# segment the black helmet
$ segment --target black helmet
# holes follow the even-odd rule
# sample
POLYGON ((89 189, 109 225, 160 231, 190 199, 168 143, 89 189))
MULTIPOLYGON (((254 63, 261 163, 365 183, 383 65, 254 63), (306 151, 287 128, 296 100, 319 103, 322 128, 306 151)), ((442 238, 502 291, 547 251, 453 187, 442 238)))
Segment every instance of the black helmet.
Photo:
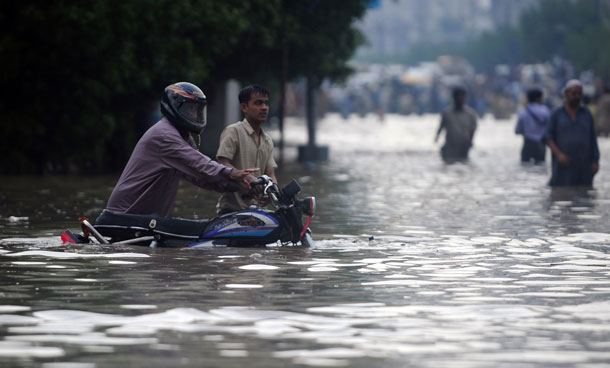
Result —
POLYGON ((206 97, 201 90, 193 84, 186 82, 179 82, 166 87, 161 102, 160 106, 162 114, 173 124, 178 128, 182 128, 197 134, 200 134, 206 126, 206 119, 207 101, 206 97))

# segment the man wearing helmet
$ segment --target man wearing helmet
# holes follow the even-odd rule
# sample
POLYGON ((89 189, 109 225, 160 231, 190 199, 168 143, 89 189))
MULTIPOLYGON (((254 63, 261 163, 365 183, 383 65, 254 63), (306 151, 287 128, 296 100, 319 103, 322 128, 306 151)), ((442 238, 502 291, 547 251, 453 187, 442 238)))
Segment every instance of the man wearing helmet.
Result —
MULTIPOLYGON (((241 109, 244 114, 244 119, 226 127, 221 134, 219 147, 216 157, 218 162, 231 168, 242 169, 248 167, 257 167, 261 170, 254 175, 266 174, 276 183, 275 170, 277 166, 273 156, 273 142, 270 136, 260 127, 267 119, 269 112, 269 92, 262 86, 250 85, 241 90, 238 97, 241 109)), ((237 193, 223 193, 217 204, 217 213, 222 214, 245 209, 252 205, 264 206, 265 202, 261 200, 260 196, 245 198, 237 193)))
POLYGON ((163 118, 149 129, 138 142, 125 168, 108 201, 107 210, 120 213, 169 216, 173 208, 180 179, 184 178, 203 188, 221 192, 248 191, 250 182, 256 178, 252 175, 257 169, 238 170, 224 166, 210 159, 199 151, 192 134, 198 139, 206 124, 206 114, 207 100, 202 91, 195 85, 185 82, 179 82, 166 87, 161 103, 163 118))

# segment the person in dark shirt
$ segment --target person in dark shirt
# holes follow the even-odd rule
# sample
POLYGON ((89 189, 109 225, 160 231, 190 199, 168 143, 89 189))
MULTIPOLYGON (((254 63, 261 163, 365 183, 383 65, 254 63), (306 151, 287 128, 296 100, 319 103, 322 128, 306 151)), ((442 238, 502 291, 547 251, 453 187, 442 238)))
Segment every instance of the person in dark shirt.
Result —
POLYGON ((206 124, 206 114, 207 100, 202 91, 196 86, 187 82, 179 82, 166 87, 161 103, 162 119, 147 130, 138 142, 108 201, 106 210, 118 213, 169 216, 173 208, 180 180, 184 178, 200 187, 221 192, 249 192, 249 183, 256 179, 251 173, 259 169, 254 168, 242 170, 227 167, 212 160, 199 151, 192 134, 198 139, 206 124))
POLYGON ((552 174, 549 185, 554 187, 563 186, 592 186, 594 176, 598 172, 600 155, 595 130, 593 116, 587 108, 581 104, 583 96, 583 88, 580 81, 573 79, 568 82, 564 89, 564 105, 555 110, 552 114, 545 135, 545 141, 553 153, 552 166, 552 174))

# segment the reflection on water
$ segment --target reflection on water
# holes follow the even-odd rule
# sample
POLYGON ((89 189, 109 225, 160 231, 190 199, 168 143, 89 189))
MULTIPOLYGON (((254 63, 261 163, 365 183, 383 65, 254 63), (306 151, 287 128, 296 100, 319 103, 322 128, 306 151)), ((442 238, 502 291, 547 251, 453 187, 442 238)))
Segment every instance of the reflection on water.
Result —
MULTIPOLYGON (((116 178, 39 179, 11 178, 2 182, 0 276, 0 364, 14 366, 74 367, 227 366, 277 367, 294 366, 333 367, 597 367, 610 365, 610 232, 607 227, 610 208, 610 186, 603 158, 610 154, 609 141, 601 139, 602 165, 593 190, 549 190, 547 166, 521 166, 519 160, 520 139, 512 134, 512 122, 482 121, 469 164, 444 165, 433 142, 437 116, 418 118, 395 117, 381 124, 374 119, 345 122, 332 116, 320 122, 319 142, 331 146, 331 162, 306 169, 293 164, 282 167, 280 182, 295 176, 302 184, 304 195, 316 195, 319 210, 313 226, 317 247, 313 249, 282 248, 182 250, 103 246, 60 246, 58 235, 64 227, 75 228, 76 218, 83 213, 93 219, 102 208, 116 178)), ((215 196, 187 185, 182 186, 175 214, 184 217, 213 217, 215 196)), ((305 127, 293 125, 286 134, 291 143, 305 142, 305 127)))

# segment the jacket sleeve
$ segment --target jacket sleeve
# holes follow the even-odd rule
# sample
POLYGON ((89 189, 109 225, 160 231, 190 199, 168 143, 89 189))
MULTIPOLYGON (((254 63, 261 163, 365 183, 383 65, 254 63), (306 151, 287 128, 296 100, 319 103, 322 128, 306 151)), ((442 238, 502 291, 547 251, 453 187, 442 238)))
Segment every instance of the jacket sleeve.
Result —
POLYGON ((194 184, 205 189, 210 189, 218 191, 234 191, 238 189, 237 183, 233 182, 230 178, 231 169, 214 161, 207 156, 201 153, 178 135, 174 136, 170 134, 164 136, 160 143, 161 159, 165 165, 173 168, 179 172, 188 180, 194 184))
POLYGON ((516 123, 515 133, 521 135, 524 133, 524 127, 523 114, 521 111, 518 115, 517 124, 516 123))
POLYGON ((211 190, 219 192, 235 192, 240 190, 238 183, 232 180, 223 180, 212 182, 208 182, 191 177, 185 175, 184 178, 189 181, 195 185, 204 189, 211 190))

